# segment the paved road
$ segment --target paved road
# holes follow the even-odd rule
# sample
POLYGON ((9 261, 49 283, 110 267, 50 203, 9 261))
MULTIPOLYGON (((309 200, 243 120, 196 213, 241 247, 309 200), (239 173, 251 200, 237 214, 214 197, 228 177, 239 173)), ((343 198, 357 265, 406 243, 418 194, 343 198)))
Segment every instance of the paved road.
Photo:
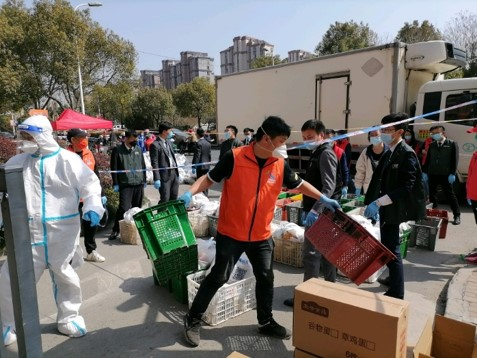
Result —
MULTIPOLYGON (((108 230, 103 230, 97 235, 98 251, 108 259, 103 263, 87 263, 78 271, 82 281, 84 300, 81 312, 85 318, 89 332, 86 336, 78 339, 70 339, 57 333, 55 320, 56 312, 48 273, 43 276, 38 285, 38 292, 44 357, 86 357, 225 357, 235 350, 252 357, 293 357, 292 341, 281 341, 257 335, 255 311, 250 311, 214 327, 205 327, 202 331, 202 342, 199 348, 190 349, 183 340, 182 319, 187 310, 187 305, 178 303, 166 289, 154 285, 151 273, 151 266, 141 246, 122 245, 119 241, 107 241, 108 230)), ((476 247, 475 222, 469 208, 464 207, 461 226, 449 225, 447 239, 437 241, 436 251, 432 252, 416 248, 410 248, 405 262, 406 298, 411 304, 410 319, 408 334, 408 346, 415 344, 426 320, 436 312, 442 313, 445 306, 445 286, 458 269, 467 266, 459 255, 468 253, 476 247)), ((302 270, 281 264, 275 264, 276 286, 274 301, 275 317, 277 321, 292 329, 292 309, 282 305, 283 300, 291 295, 296 284, 302 281, 302 270)), ((386 290, 377 283, 360 285, 361 289, 379 293, 386 290)), ((145 192, 153 202, 158 200, 158 192, 150 185, 145 192)), ((16 345, 12 345, 2 357, 15 357, 16 345)), ((210 193, 212 198, 218 198, 221 192, 214 190, 210 193)), ((183 185, 180 192, 185 191, 189 186, 183 185)))

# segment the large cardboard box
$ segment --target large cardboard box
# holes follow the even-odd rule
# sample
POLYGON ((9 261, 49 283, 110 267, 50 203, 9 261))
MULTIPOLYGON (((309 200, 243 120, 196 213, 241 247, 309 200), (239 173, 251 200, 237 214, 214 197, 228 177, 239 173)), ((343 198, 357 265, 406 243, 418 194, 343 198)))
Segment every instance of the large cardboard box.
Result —
POLYGON ((450 357, 455 358, 473 358, 477 357, 477 351, 475 348, 475 341, 476 326, 458 321, 442 316, 436 315, 434 318, 434 326, 433 326, 432 318, 428 320, 420 337, 413 351, 415 358, 446 358, 450 357))
POLYGON ((295 349, 294 354, 294 358, 319 358, 318 356, 305 352, 299 349, 295 349))
POLYGON ((409 306, 408 302, 369 292, 340 284, 327 282, 313 278, 295 287, 295 299, 293 325, 293 345, 300 350, 323 357, 374 357, 379 358, 406 357, 406 346, 409 306))

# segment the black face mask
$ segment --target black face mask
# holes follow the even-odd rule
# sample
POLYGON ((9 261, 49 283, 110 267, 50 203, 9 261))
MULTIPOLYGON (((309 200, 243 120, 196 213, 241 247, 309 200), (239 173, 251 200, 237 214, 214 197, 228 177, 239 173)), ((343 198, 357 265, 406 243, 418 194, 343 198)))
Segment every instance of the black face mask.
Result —
POLYGON ((129 145, 132 147, 136 146, 137 144, 137 140, 134 141, 130 142, 129 141, 129 145))

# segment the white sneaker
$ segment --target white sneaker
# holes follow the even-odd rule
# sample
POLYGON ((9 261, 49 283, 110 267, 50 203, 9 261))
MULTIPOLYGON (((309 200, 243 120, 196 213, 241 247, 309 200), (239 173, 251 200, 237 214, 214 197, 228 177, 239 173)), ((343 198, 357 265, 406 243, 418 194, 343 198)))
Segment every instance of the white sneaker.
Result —
POLYGON ((69 322, 65 324, 58 324, 58 330, 59 332, 72 338, 82 337, 82 336, 86 335, 87 331, 85 325, 85 323, 83 317, 79 316, 77 316, 74 320, 69 322))
POLYGON ((16 342, 17 341, 17 337, 15 331, 9 326, 3 329, 3 336, 4 346, 8 346, 16 342))
POLYGON ((93 250, 89 255, 88 253, 85 259, 86 261, 97 262, 103 262, 105 261, 105 257, 104 257, 97 252, 98 251, 93 250))

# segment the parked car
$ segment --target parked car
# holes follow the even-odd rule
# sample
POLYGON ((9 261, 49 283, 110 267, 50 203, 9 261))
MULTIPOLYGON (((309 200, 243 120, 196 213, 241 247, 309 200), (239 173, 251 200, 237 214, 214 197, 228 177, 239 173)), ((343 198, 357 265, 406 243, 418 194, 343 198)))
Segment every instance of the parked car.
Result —
POLYGON ((0 131, 0 136, 3 137, 10 139, 14 139, 14 135, 12 133, 8 132, 0 131))

